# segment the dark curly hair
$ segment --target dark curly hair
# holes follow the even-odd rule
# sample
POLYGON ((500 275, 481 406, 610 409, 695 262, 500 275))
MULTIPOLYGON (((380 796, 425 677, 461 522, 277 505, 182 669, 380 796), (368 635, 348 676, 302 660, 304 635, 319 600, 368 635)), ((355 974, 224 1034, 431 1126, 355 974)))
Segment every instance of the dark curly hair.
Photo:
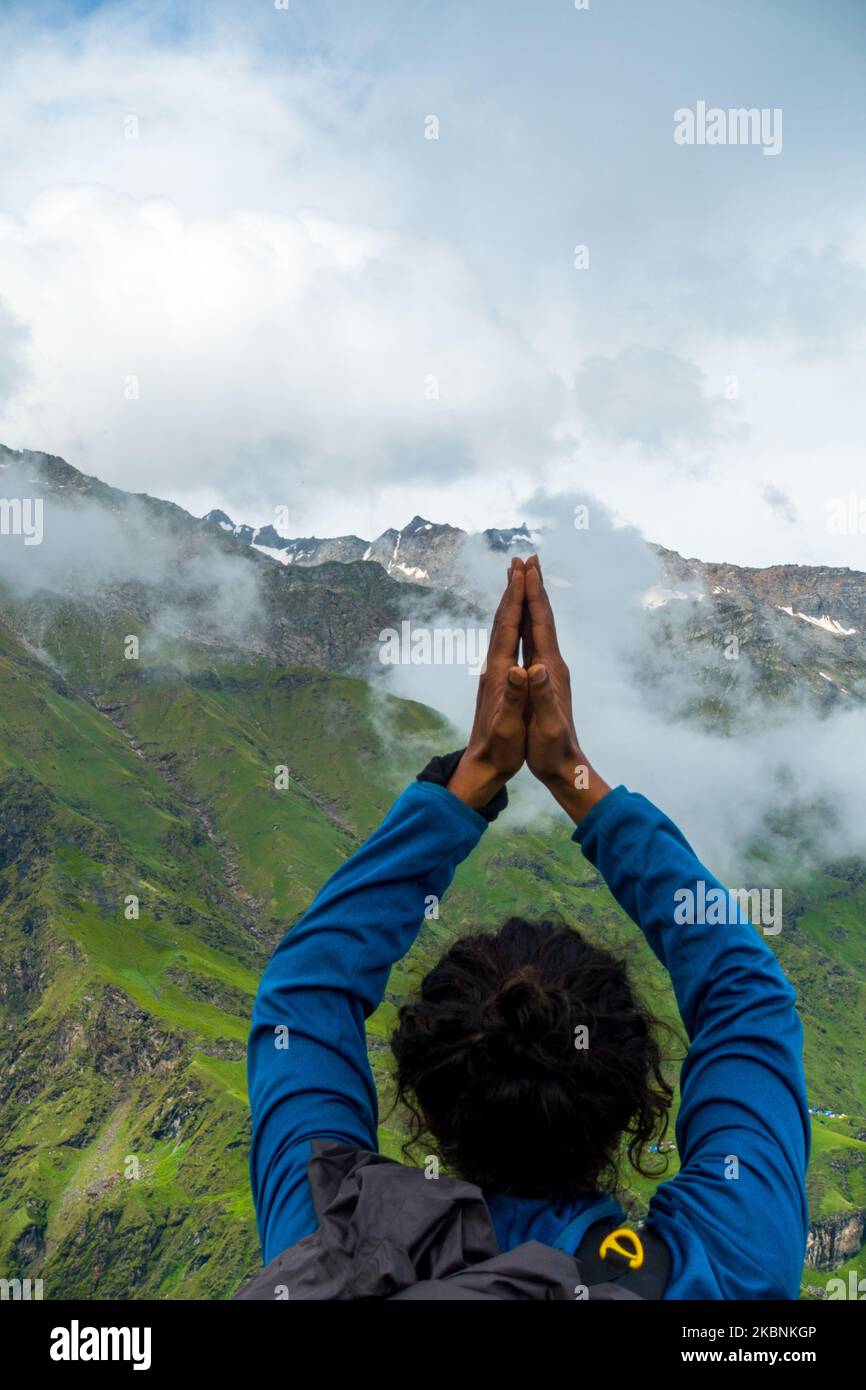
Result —
POLYGON ((549 921, 532 922, 514 917, 495 932, 469 935, 457 940, 422 982, 419 1000, 403 1005, 391 1044, 396 1063, 397 1101, 407 1106, 412 1130, 405 1151, 429 1133, 449 1168, 487 1192, 564 1199, 617 1183, 620 1139, 628 1135, 628 1159, 639 1172, 658 1174, 642 1166, 647 1142, 665 1133, 673 1089, 663 1075, 656 1021, 634 1000, 624 964, 568 927, 549 921))

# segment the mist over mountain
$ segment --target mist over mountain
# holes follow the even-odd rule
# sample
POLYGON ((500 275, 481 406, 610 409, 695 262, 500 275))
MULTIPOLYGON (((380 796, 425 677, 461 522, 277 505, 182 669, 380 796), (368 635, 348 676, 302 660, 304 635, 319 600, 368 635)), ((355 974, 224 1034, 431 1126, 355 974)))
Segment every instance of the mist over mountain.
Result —
MULTIPOLYGON (((645 589, 622 597, 627 605, 638 603, 655 618, 652 642, 687 642, 691 655, 687 658, 697 694, 716 675, 717 717, 726 718, 725 690, 732 667, 722 679, 723 665, 714 674, 701 657, 725 635, 736 636, 748 663, 755 700, 808 695, 823 709, 858 706, 866 694, 866 574, 843 567, 786 565, 758 569, 686 558, 660 546, 647 546, 653 557, 644 568, 645 589)), ((461 594, 492 602, 502 569, 487 562, 497 555, 526 554, 549 547, 552 515, 559 529, 572 529, 572 503, 566 498, 551 510, 549 498, 537 498, 539 524, 485 529, 471 536, 459 528, 416 516, 400 530, 390 527, 371 540, 356 536, 288 538, 279 535, 273 526, 258 528, 235 523, 222 511, 211 511, 204 519, 239 542, 291 569, 312 569, 329 562, 378 564, 397 582, 455 590, 461 594), (497 576, 487 593, 486 573, 497 576)), ((582 620, 614 584, 613 568, 622 558, 619 550, 605 542, 605 551, 592 545, 593 521, 607 538, 615 534, 604 507, 590 498, 591 506, 585 529, 573 528, 574 551, 560 557, 562 574, 553 578, 568 587, 577 567, 587 584, 582 620), (583 571, 580 549, 593 555, 594 574, 583 571)), ((703 714, 710 719, 713 707, 705 700, 703 714)))
MULTIPOLYGON (((0 449, 0 1258, 10 1275, 46 1278, 46 1296, 226 1297, 254 1266, 258 1255, 247 1180, 244 1045, 256 980, 278 940, 431 754, 460 744, 472 713, 475 677, 464 660, 383 662, 384 635, 435 631, 465 637, 487 629, 511 553, 539 549, 573 680, 579 732, 588 754, 608 778, 647 792, 677 819, 708 864, 736 885, 782 887, 784 926, 773 946, 800 995, 811 1102, 835 1113, 814 1121, 820 1141, 809 1179, 814 1219, 804 1287, 814 1289, 858 1254, 866 1224, 866 1039, 861 1024, 866 1008, 866 574, 792 565, 757 571, 681 558, 617 524, 594 499, 536 495, 523 525, 473 534, 420 518, 374 537, 288 539, 110 487, 50 455, 0 449), (14 502, 42 502, 40 542, 28 545, 14 502)), ((665 976, 526 774, 512 784, 511 803, 397 972, 367 1034, 382 1105, 381 1147, 398 1156, 406 1129, 392 1102, 387 1043, 396 1007, 459 931, 510 914, 558 914, 624 955, 656 1012, 676 1018, 665 976)), ((631 1179, 623 1195, 629 1211, 642 1211, 653 1182, 631 1179)))
MULTIPOLYGON (((199 519, 170 503, 110 487, 50 455, 0 450, 0 477, 6 496, 38 494, 44 499, 43 543, 29 546, 11 534, 0 548, 0 581, 9 593, 5 622, 30 650, 87 693, 98 689, 106 668, 130 676, 123 641, 135 635, 141 673, 188 672, 192 663, 218 658, 361 674, 375 691, 432 706, 454 726, 453 740, 464 738, 474 701, 471 667, 465 660, 405 659, 387 665, 383 638, 409 630, 482 638, 500 596, 509 554, 539 550, 556 606, 561 642, 575 674, 581 734, 589 754, 616 779, 649 789, 687 826, 699 850, 727 875, 743 876, 758 844, 766 846, 778 817, 798 816, 804 865, 866 849, 866 574, 846 569, 790 565, 757 570, 687 558, 646 542, 633 528, 620 526, 594 498, 534 496, 528 521, 512 528, 466 531, 419 517, 374 537, 284 538, 274 530, 238 526, 222 512, 199 519), (68 624, 98 632, 98 648, 67 649, 68 624)), ((529 822, 548 810, 532 779, 522 774, 515 787, 515 813, 529 822)), ((381 719, 380 730, 399 775, 412 776, 414 750, 381 719)))
MULTIPOLYGON (((375 628, 416 612, 430 616, 446 590, 452 593, 445 610, 466 615, 484 594, 486 573, 500 577, 502 556, 546 549, 554 514, 557 530, 569 532, 572 502, 538 498, 536 524, 483 530, 471 536, 459 528, 415 517, 401 529, 390 527, 371 540, 356 536, 285 538, 271 527, 237 525, 221 511, 197 520, 178 506, 143 494, 129 494, 79 472, 61 458, 0 447, 0 486, 8 497, 38 493, 45 500, 45 536, 42 545, 27 546, 11 534, 0 549, 0 576, 19 593, 56 592, 111 607, 126 603, 143 618, 194 641, 221 643, 275 660, 311 659, 326 665, 349 665, 375 628), (338 595, 343 594, 347 618, 366 600, 370 622, 351 633, 340 632, 338 595), (307 609, 329 606, 328 623, 309 623, 307 609), (297 627, 285 624, 285 612, 302 596, 297 627)), ((866 574, 846 568, 791 565, 754 569, 684 558, 670 550, 637 542, 648 554, 639 579, 647 585, 639 594, 619 595, 624 606, 636 598, 659 632, 684 635, 696 646, 705 645, 725 629, 737 634, 767 694, 803 686, 825 707, 862 701, 866 646, 866 574)), ((593 501, 587 529, 572 529, 570 554, 557 555, 562 574, 552 580, 567 587, 583 552, 592 554, 594 589, 586 593, 585 620, 605 592, 620 591, 613 574, 623 555, 610 539, 618 533, 600 504, 593 501)))
POLYGON ((446 599, 415 586, 402 593, 377 566, 305 569, 279 569, 260 553, 168 501, 119 491, 77 471, 62 459, 30 451, 15 452, 0 446, 0 489, 5 497, 43 498, 44 536, 40 545, 25 545, 22 537, 8 535, 0 547, 0 578, 17 598, 20 629, 35 647, 51 652, 50 630, 59 607, 74 600, 94 621, 106 619, 141 635, 141 660, 156 662, 165 643, 174 639, 205 648, 282 664, 301 662, 324 668, 351 669, 382 627, 416 611, 420 620, 446 599))

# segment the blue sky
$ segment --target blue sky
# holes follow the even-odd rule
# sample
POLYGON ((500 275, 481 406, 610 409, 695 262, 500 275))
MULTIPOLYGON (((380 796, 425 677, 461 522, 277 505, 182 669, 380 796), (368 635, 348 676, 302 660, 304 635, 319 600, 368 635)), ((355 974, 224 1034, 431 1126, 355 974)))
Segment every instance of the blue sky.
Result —
POLYGON ((4 7, 0 35, 8 60, 0 107, 9 153, 0 205, 0 440, 52 451, 116 484, 171 496, 198 511, 219 504, 240 518, 263 521, 287 503, 298 533, 369 532, 422 513, 476 527, 522 520, 535 488, 586 492, 651 537, 686 553, 755 564, 792 560, 866 566, 866 535, 828 532, 828 506, 863 485, 866 228, 864 200, 866 13, 859 2, 592 0, 584 12, 565 0, 538 3, 324 3, 92 4, 4 7), (770 158, 756 145, 678 146, 673 139, 675 110, 707 106, 781 109, 782 151, 770 158), (575 268, 575 246, 588 247, 588 268, 575 268))

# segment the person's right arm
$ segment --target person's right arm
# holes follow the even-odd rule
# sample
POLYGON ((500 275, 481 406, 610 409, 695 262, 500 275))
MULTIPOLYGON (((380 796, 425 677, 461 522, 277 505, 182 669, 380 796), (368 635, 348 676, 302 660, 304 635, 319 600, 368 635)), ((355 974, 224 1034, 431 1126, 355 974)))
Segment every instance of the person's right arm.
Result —
POLYGON ((663 1237, 673 1257, 667 1298, 797 1298, 808 1230, 805 1178, 810 1134, 802 1056, 802 1028, 795 1009, 795 994, 766 943, 724 890, 727 924, 677 922, 678 890, 691 890, 695 902, 721 884, 703 866, 677 827, 651 802, 620 787, 600 800, 574 831, 586 857, 598 868, 618 902, 640 927, 659 960, 669 971, 680 1013, 691 1043, 681 1076, 681 1101, 676 1130, 681 1169, 674 1179, 660 1186, 651 1202, 648 1223, 663 1237))
POLYGON ((657 957, 668 970, 691 1045, 682 1073, 677 1137, 681 1168, 675 1179, 660 1186, 651 1203, 648 1221, 664 1239, 673 1258, 666 1298, 796 1298, 808 1231, 805 1178, 810 1136, 802 1058, 802 1028, 795 1010, 795 996, 770 949, 699 860, 678 828, 651 802, 620 787, 612 791, 582 754, 573 722, 569 671, 559 651, 553 615, 536 560, 527 561, 525 647, 529 669, 528 765, 578 826, 574 836, 624 909, 640 927, 657 957), (725 894, 727 924, 679 922, 675 915, 680 890, 691 890, 697 902, 701 882, 705 894, 716 888, 725 894))

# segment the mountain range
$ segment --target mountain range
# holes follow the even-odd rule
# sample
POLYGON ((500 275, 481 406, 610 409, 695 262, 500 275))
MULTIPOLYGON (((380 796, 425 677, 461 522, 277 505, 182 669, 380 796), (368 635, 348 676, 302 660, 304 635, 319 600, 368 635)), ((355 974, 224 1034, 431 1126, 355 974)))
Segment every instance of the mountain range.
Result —
MULTIPOLYGON (((524 526, 475 536, 421 519, 367 542, 359 538, 289 540, 108 486, 50 455, 0 449, 0 501, 37 495, 45 500, 45 544, 27 547, 8 524, 0 532, 0 1277, 43 1278, 46 1298, 227 1297, 255 1267, 258 1253, 246 1173, 245 1039, 256 982, 273 948, 328 876, 378 823, 402 784, 455 733, 435 709, 391 695, 370 677, 369 654, 381 630, 404 622, 484 616, 461 559, 475 546, 498 553, 535 548, 539 538, 524 526), (288 786, 277 788, 277 768, 288 768, 288 786)), ((752 697, 771 712, 796 688, 814 720, 861 705, 866 690, 866 574, 790 565, 755 571, 689 559, 655 548, 656 581, 640 600, 651 640, 641 662, 675 660, 690 694, 671 715, 724 732, 742 713, 729 688, 733 664, 706 660, 735 631, 749 655, 752 697)), ((776 826, 789 855, 785 928, 774 948, 798 990, 805 1028, 807 1079, 816 1114, 809 1191, 813 1221, 803 1293, 819 1296, 831 1273, 856 1267, 866 1220, 866 864, 854 857, 805 866, 795 825, 776 826)), ((665 975, 559 821, 502 820, 458 875, 437 919, 426 923, 410 956, 396 967, 367 1035, 382 1106, 382 1150, 399 1156, 405 1129, 393 1101, 388 1036, 399 1004, 456 933, 511 913, 560 915, 624 955, 653 1010, 674 1024, 677 1016, 665 975)), ((640 1214, 654 1184, 635 1177, 622 1194, 629 1211, 640 1214)), ((672 1173, 676 1153, 658 1159, 672 1173)))
MULTIPOLYGON (((309 567, 331 562, 371 561, 381 565, 389 575, 398 580, 440 585, 448 583, 455 570, 466 535, 462 529, 445 524, 432 523, 417 515, 399 531, 390 527, 374 540, 367 541, 353 535, 324 539, 314 537, 290 539, 280 536, 272 525, 257 529, 244 524, 237 525, 221 510, 212 510, 204 519, 217 525, 227 534, 286 565, 309 567)), ((524 548, 532 543, 532 533, 524 526, 506 529, 490 528, 481 533, 484 544, 490 549, 501 551, 524 548)))
MULTIPOLYGON (((793 687, 809 691, 820 707, 861 703, 866 695, 866 574, 843 567, 778 565, 761 569, 685 558, 660 546, 651 547, 659 562, 659 581, 642 596, 646 607, 657 612, 670 641, 675 631, 664 619, 677 608, 675 629, 683 632, 692 651, 706 650, 728 633, 736 633, 747 648, 757 679, 757 694, 772 697, 793 687)), ((322 565, 366 563, 382 568, 395 581, 473 596, 472 573, 463 562, 467 540, 493 552, 526 554, 542 545, 542 535, 525 524, 511 528, 489 528, 470 538, 462 529, 415 516, 403 529, 388 528, 372 541, 355 536, 290 538, 280 537, 272 525, 261 528, 235 524, 224 511, 214 510, 203 519, 226 535, 292 571, 318 571, 322 565)), ((695 665, 696 684, 702 679, 695 665)))
MULTIPOLYGON (((862 572, 824 566, 778 565, 760 569, 684 558, 670 550, 655 546, 669 584, 646 597, 649 607, 679 599, 730 598, 742 604, 781 613, 838 637, 856 637, 860 644, 866 642, 866 576, 862 572)), ((224 511, 212 510, 204 518, 230 536, 285 565, 306 568, 329 562, 371 561, 382 566, 394 579, 444 587, 460 569, 460 554, 468 535, 460 528, 416 516, 402 529, 389 528, 371 541, 352 535, 329 538, 284 538, 270 525, 260 528, 234 523, 224 511)), ((492 551, 527 553, 541 543, 541 535, 525 524, 510 528, 487 528, 479 534, 485 546, 492 551)))

